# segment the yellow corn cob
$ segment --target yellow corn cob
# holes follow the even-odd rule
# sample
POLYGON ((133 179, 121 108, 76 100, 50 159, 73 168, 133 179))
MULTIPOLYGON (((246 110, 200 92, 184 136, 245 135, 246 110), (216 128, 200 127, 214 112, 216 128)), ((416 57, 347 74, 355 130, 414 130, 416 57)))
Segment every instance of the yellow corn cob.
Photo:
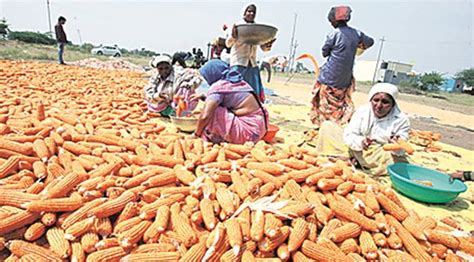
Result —
POLYGON ((307 239, 313 241, 313 242, 317 240, 318 234, 318 222, 316 217, 314 214, 306 217, 306 220, 308 227, 309 232, 308 233, 307 239))
POLYGON ((281 244, 277 249, 277 256, 283 261, 287 261, 290 257, 290 253, 286 244, 281 244))
POLYGON ((121 222, 126 220, 139 214, 139 208, 138 203, 134 202, 130 202, 128 203, 127 203, 122 211, 117 218, 114 223, 114 225, 116 225, 121 222))
POLYGON ((43 214, 42 213, 41 219, 40 219, 43 224, 48 227, 52 226, 53 225, 57 222, 57 217, 56 213, 48 212, 43 214))
POLYGON ((253 241, 258 242, 262 240, 264 235, 265 220, 265 216, 262 210, 257 210, 252 213, 251 233, 251 237, 253 241))
POLYGON ((146 181, 148 179, 156 175, 167 173, 173 171, 169 168, 163 167, 159 167, 155 168, 152 168, 144 172, 129 179, 125 182, 123 186, 126 188, 130 188, 135 187, 146 181))
POLYGON ((315 174, 321 171, 321 168, 312 166, 307 169, 301 170, 293 170, 287 173, 291 179, 292 179, 299 183, 306 181, 306 179, 310 176, 315 174))
POLYGON ((231 170, 231 177, 232 183, 234 187, 234 190, 240 198, 241 199, 245 199, 249 194, 249 193, 243 179, 242 180, 241 174, 237 171, 233 170, 232 172, 231 170))
POLYGON ((216 191, 216 198, 222 208, 227 216, 228 216, 232 215, 235 211, 235 207, 233 202, 234 194, 229 190, 225 188, 218 188, 216 191))
MULTIPOLYGON (((426 252, 423 248, 409 232, 392 216, 390 215, 386 215, 386 218, 389 225, 394 228, 396 233, 400 238, 403 243, 403 245, 410 254, 417 259, 420 259, 428 261, 431 258, 426 252)), ((389 244, 390 246, 390 242, 389 240, 389 244)))
POLYGON ((402 241, 398 235, 394 232, 391 232, 387 239, 387 242, 390 248, 395 249, 400 249, 403 245, 402 241))
POLYGON ((347 254, 352 253, 360 253, 360 248, 355 239, 354 238, 351 238, 344 240, 340 245, 339 247, 342 252, 347 255, 347 254))
POLYGON ((357 262, 362 262, 367 261, 358 254, 356 253, 349 253, 348 255, 347 253, 347 257, 350 261, 357 262))
MULTIPOLYGON (((97 241, 93 248, 95 249, 93 250, 102 250, 107 249, 112 247, 116 247, 120 246, 119 241, 118 243, 118 238, 115 237, 103 239, 104 240, 99 241, 97 234, 93 234, 96 236, 97 236, 97 241)), ((83 237, 84 239, 84 236, 83 237)))
POLYGON ((341 242, 347 239, 358 237, 361 232, 361 227, 358 225, 354 223, 348 223, 344 225, 335 229, 330 233, 329 234, 329 239, 335 242, 341 242))
POLYGON ((353 206, 349 206, 340 201, 336 201, 335 199, 331 198, 329 200, 328 198, 330 208, 334 211, 336 215, 345 219, 353 222, 359 225, 362 229, 367 230, 374 232, 378 231, 377 223, 373 220, 369 219, 360 213, 356 211, 351 207, 353 206))
POLYGON ((176 182, 177 178, 174 172, 167 172, 167 173, 156 175, 152 177, 151 177, 141 184, 141 185, 146 187, 148 188, 153 187, 157 187, 169 184, 173 184, 176 182))
POLYGON ((95 216, 98 218, 107 217, 122 211, 126 204, 137 200, 137 197, 135 193, 131 191, 125 191, 124 193, 117 198, 110 200, 106 201, 106 202, 101 204, 98 206, 93 208, 87 212, 88 217, 89 216, 95 216))
POLYGON ((75 174, 77 173, 69 173, 62 179, 52 187, 48 189, 46 193, 46 197, 49 198, 54 198, 63 197, 65 196, 74 188, 80 183, 86 179, 86 176, 75 174))
POLYGON ((451 217, 443 217, 445 218, 441 219, 441 222, 445 223, 445 224, 450 226, 456 229, 460 229, 460 227, 458 223, 457 224, 456 220, 451 217))
POLYGON ((251 218, 250 209, 246 208, 238 215, 237 219, 239 223, 241 228, 243 241, 247 241, 251 239, 250 227, 251 225, 251 218))
POLYGON ((387 238, 384 234, 380 233, 376 233, 371 236, 373 237, 375 244, 379 247, 385 247, 387 244, 387 238))
POLYGON ((361 251, 365 258, 371 260, 378 258, 377 247, 370 233, 366 231, 362 231, 359 237, 359 240, 361 251))
POLYGON ((84 204, 81 208, 78 209, 66 218, 63 222, 61 226, 64 230, 68 228, 72 225, 81 220, 82 220, 87 217, 87 213, 92 209, 100 205, 106 201, 106 199, 104 198, 100 198, 84 204))
POLYGON ((250 162, 252 163, 248 163, 246 167, 251 170, 260 170, 270 174, 276 176, 282 175, 285 169, 286 168, 282 165, 276 163, 270 162, 261 162, 263 163, 255 162, 250 162))
POLYGON ((305 215, 312 213, 314 209, 313 205, 309 203, 297 202, 291 202, 286 205, 287 206, 282 207, 279 211, 284 214, 291 217, 297 217, 305 215))
POLYGON ((85 262, 86 260, 86 256, 84 251, 80 242, 75 242, 71 243, 71 248, 72 250, 70 260, 71 258, 71 262, 85 262))
POLYGON ((459 241, 459 250, 460 250, 471 255, 472 256, 474 256, 474 240, 471 238, 461 237, 457 237, 457 238, 459 241))
POLYGON ((33 150, 40 159, 44 162, 46 162, 49 158, 51 155, 49 150, 44 140, 40 139, 36 139, 33 143, 33 150))
POLYGON ((243 255, 246 251, 253 253, 256 249, 257 246, 256 246, 255 242, 251 241, 248 241, 243 244, 242 248, 238 254, 236 254, 235 255, 234 250, 231 249, 226 252, 220 257, 220 261, 245 261, 243 255))
POLYGON ((64 235, 65 239, 73 241, 77 238, 84 234, 90 229, 91 229, 94 223, 94 218, 88 218, 78 222, 67 228, 64 235))
POLYGON ((332 232, 337 228, 341 227, 342 225, 341 221, 339 219, 335 218, 329 221, 326 226, 324 226, 319 235, 319 239, 329 239, 332 232))
POLYGON ((285 242, 288 237, 290 233, 290 230, 288 226, 283 226, 279 231, 279 233, 273 238, 265 237, 263 240, 259 241, 257 245, 259 250, 265 252, 269 252, 274 250, 283 243, 285 242))
POLYGON ((22 204, 37 200, 39 200, 39 196, 34 194, 24 193, 18 191, 6 190, 1 190, 0 188, 0 206, 6 205, 8 206, 21 207, 22 204))
POLYGON ((383 194, 377 194, 376 197, 379 203, 386 211, 397 219, 397 220, 402 221, 408 216, 408 214, 405 210, 405 209, 398 205, 383 194))
POLYGON ((208 230, 213 230, 217 222, 213 209, 212 203, 210 199, 206 198, 205 198, 201 200, 199 205, 200 209, 203 219, 205 225, 208 230))
POLYGON ((318 221, 322 224, 327 224, 330 219, 334 216, 334 212, 330 209, 322 204, 321 200, 318 195, 315 192, 311 191, 306 195, 306 197, 309 203, 311 203, 314 207, 315 214, 318 221))
POLYGON ((328 248, 324 247, 320 244, 305 240, 302 245, 301 250, 303 254, 309 257, 318 261, 345 261, 345 256, 337 253, 332 250, 328 248))
POLYGON ((162 206, 158 208, 155 220, 152 224, 145 232, 143 237, 145 242, 151 242, 149 241, 156 242, 158 239, 160 234, 164 232, 167 229, 170 215, 170 211, 168 206, 162 206))
POLYGON ((292 158, 288 159, 283 159, 276 161, 280 164, 293 169, 296 170, 304 170, 308 168, 308 164, 304 161, 292 158))
POLYGON ((57 227, 53 227, 49 229, 48 229, 46 233, 46 237, 50 246, 50 249, 60 257, 64 259, 69 257, 71 254, 71 248, 70 244, 67 239, 66 241, 65 235, 63 230, 57 227))
POLYGON ((326 178, 326 179, 330 179, 335 177, 335 174, 333 170, 331 169, 326 169, 311 175, 306 178, 305 183, 309 185, 316 185, 319 181, 320 180, 326 178))
POLYGON ((180 165, 176 165, 174 168, 174 171, 178 180, 185 185, 190 185, 196 178, 194 174, 186 169, 184 166, 180 165))
POLYGON ((402 222, 402 225, 416 238, 420 240, 427 240, 426 236, 425 236, 424 232, 420 231, 419 225, 420 223, 421 222, 414 217, 410 215, 402 222))
POLYGON ((140 217, 133 217, 129 219, 121 222, 114 227, 113 231, 113 235, 117 235, 122 232, 126 231, 139 224, 142 220, 140 217))
MULTIPOLYGON (((14 156, 9 157, 7 161, 0 165, 0 179, 3 178, 16 171, 21 160, 19 156, 14 155, 14 156)), ((0 142, 1 144, 1 140, 0 142)))
POLYGON ((235 255, 239 254, 241 248, 243 243, 242 234, 242 232, 239 224, 236 218, 231 218, 226 221, 225 222, 226 231, 229 238, 229 243, 231 246, 235 255))
POLYGON ((274 216, 274 215, 270 213, 266 213, 265 216, 265 220, 264 231, 265 235, 269 237, 269 238, 273 238, 279 235, 281 226, 283 225, 281 221, 274 216))
POLYGON ((424 232, 427 238, 430 242, 442 244, 452 249, 458 249, 460 244, 459 240, 455 237, 451 235, 443 233, 442 231, 426 229, 424 232))
POLYGON ((336 189, 338 186, 344 182, 344 180, 337 178, 331 179, 325 178, 321 178, 317 183, 318 188, 323 191, 328 191, 336 189))
MULTIPOLYGON (((259 192, 260 188, 261 187, 263 182, 262 181, 260 178, 253 178, 245 184, 247 184, 247 191, 252 195, 257 194, 259 192)), ((270 181, 269 183, 271 183, 270 181)))
MULTIPOLYGON (((166 243, 152 243, 150 244, 141 244, 131 251, 131 253, 141 253, 160 252, 169 252, 176 251, 176 247, 174 245, 166 243)), ((206 248, 205 246, 204 244, 204 248, 206 248)))
POLYGON ((31 194, 35 194, 36 195, 42 191, 45 187, 44 183, 39 181, 38 181, 26 189, 25 193, 31 194))
POLYGON ((23 256, 22 256, 19 261, 22 262, 45 262, 49 261, 39 255, 33 254, 27 254, 23 256))
POLYGON ((43 236, 46 231, 46 226, 43 224, 39 222, 38 222, 29 226, 24 235, 25 240, 30 241, 30 242, 35 241, 43 236))
POLYGON ((122 247, 129 247, 140 241, 148 228, 152 223, 151 221, 145 220, 126 231, 121 232, 118 236, 118 239, 122 247))
POLYGON ((121 247, 112 247, 110 248, 101 250, 93 252, 94 253, 89 254, 86 261, 89 262, 93 262, 98 261, 96 262, 103 261, 116 261, 123 257, 127 255, 126 251, 121 247))
POLYGON ((121 259, 121 261, 128 262, 144 262, 161 261, 165 262, 178 261, 180 254, 177 252, 151 252, 149 253, 143 253, 131 254, 126 256, 121 259))
POLYGON ((47 176, 47 173, 46 166, 43 162, 39 161, 35 161, 33 164, 33 171, 36 177, 39 178, 43 178, 47 176))
POLYGON ((292 198, 298 201, 302 201, 302 203, 306 199, 302 192, 301 188, 298 183, 294 180, 290 179, 285 184, 284 189, 290 194, 291 198, 292 198))
POLYGON ((13 254, 19 257, 29 254, 33 254, 38 256, 49 261, 55 261, 59 262, 62 261, 60 257, 55 253, 46 248, 43 247, 35 244, 20 240, 13 240, 7 243, 7 247, 10 251, 13 254))
POLYGON ((354 187, 354 183, 350 181, 346 181, 338 185, 336 190, 338 194, 344 196, 351 192, 352 191, 354 187))
POLYGON ((311 259, 303 254, 303 253, 299 251, 295 251, 297 252, 293 253, 291 257, 292 261, 297 262, 315 262, 315 260, 311 259))
POLYGON ((84 234, 83 234, 80 242, 84 252, 89 253, 96 251, 96 247, 95 247, 99 241, 99 237, 96 233, 92 232, 88 232, 84 234))
POLYGON ((451 252, 447 252, 447 254, 445 260, 447 262, 460 262, 464 261, 464 260, 460 258, 460 257, 455 254, 451 252))
POLYGON ((290 252, 296 251, 302 245, 303 241, 307 238, 309 233, 310 233, 309 224, 303 219, 305 218, 297 218, 294 222, 293 228, 290 233, 288 243, 287 250, 290 252))
POLYGON ((264 183, 266 183, 270 182, 274 184, 277 189, 281 188, 283 185, 283 183, 276 177, 266 172, 259 170, 254 170, 254 171, 250 173, 254 174, 252 175, 259 179, 264 183))
POLYGON ((112 162, 114 163, 110 163, 104 164, 93 170, 89 172, 89 177, 92 178, 96 177, 100 177, 109 176, 107 175, 118 173, 119 169, 123 166, 124 162, 112 162))
POLYGON ((23 144, 4 139, 0 139, 0 149, 4 149, 16 152, 26 156, 32 155, 33 151, 32 145, 30 144, 23 144))
MULTIPOLYGON (((183 241, 183 244, 187 247, 189 247, 196 243, 198 240, 196 233, 192 228, 190 225, 189 221, 187 221, 181 216, 180 216, 178 212, 173 210, 173 208, 170 209, 171 216, 170 216, 174 231, 176 232, 183 241)), ((178 203, 174 204, 179 206, 179 204, 178 203)))
POLYGON ((40 216, 39 214, 35 213, 31 213, 27 211, 19 211, 19 212, 11 215, 5 218, 0 220, 0 235, 3 235, 23 227, 32 223, 36 221, 40 216))
POLYGON ((53 179, 67 175, 67 172, 58 164, 50 161, 48 165, 47 166, 47 172, 48 176, 45 182, 47 184, 53 179))
POLYGON ((260 162, 269 162, 270 160, 270 159, 265 152, 258 148, 254 147, 251 151, 250 153, 254 159, 255 159, 260 162))
POLYGON ((61 198, 51 199, 39 200, 31 201, 30 203, 26 203, 21 206, 26 209, 31 212, 59 212, 74 211, 80 208, 83 204, 82 199, 69 197, 67 198, 61 198))
POLYGON ((160 206, 166 205, 169 206, 176 202, 180 202, 180 201, 184 200, 185 196, 182 194, 175 194, 173 195, 167 196, 167 197, 163 199, 159 199, 152 203, 143 205, 140 210, 140 218, 143 219, 152 219, 156 214, 156 212, 160 206))
POLYGON ((45 137, 47 138, 44 138, 44 142, 46 145, 48 149, 50 156, 58 153, 57 149, 57 145, 53 138, 49 137, 45 137))
POLYGON ((435 255, 436 257, 440 259, 444 259, 446 256, 446 255, 448 248, 445 246, 441 244, 435 244, 431 245, 431 254, 435 255))

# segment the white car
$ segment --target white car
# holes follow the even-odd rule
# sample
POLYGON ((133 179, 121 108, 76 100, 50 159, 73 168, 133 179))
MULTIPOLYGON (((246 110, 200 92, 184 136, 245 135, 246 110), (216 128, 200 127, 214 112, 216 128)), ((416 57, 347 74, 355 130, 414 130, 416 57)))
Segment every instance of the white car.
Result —
POLYGON ((119 57, 123 55, 117 46, 102 46, 101 44, 101 46, 93 48, 91 51, 92 54, 101 55, 107 55, 117 57, 119 57))

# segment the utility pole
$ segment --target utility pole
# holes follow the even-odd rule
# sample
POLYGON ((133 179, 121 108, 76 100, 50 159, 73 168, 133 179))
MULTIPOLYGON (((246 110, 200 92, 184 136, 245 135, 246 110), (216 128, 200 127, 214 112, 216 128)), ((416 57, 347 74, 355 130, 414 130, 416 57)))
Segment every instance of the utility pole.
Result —
POLYGON ((384 36, 380 39, 381 43, 378 54, 376 65, 373 78, 372 85, 375 83, 375 79, 379 70, 379 63, 383 47, 384 42, 386 41, 384 36))
POLYGON ((83 44, 81 36, 80 31, 78 28, 77 31, 79 39, 80 45, 84 45, 83 44))
POLYGON ((50 5, 49 0, 45 1, 47 2, 47 7, 48 17, 49 29, 49 33, 52 38, 52 31, 51 20, 50 5))
POLYGON ((295 13, 294 17, 294 21, 292 34, 290 46, 289 58, 288 65, 288 71, 291 71, 292 60, 294 56, 294 52, 293 54, 294 48, 294 40, 296 28, 297 14, 295 13))

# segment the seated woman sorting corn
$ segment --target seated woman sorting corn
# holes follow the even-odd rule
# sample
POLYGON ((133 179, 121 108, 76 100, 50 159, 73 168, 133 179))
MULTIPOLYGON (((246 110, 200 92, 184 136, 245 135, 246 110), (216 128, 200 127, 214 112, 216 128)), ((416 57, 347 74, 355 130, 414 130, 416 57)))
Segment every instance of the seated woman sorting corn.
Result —
POLYGON ((157 69, 151 77, 148 84, 144 87, 145 99, 148 111, 154 113, 158 113, 162 116, 168 117, 171 115, 175 114, 177 105, 176 100, 178 98, 185 103, 186 110, 191 111, 196 107, 198 101, 191 101, 190 97, 195 93, 195 89, 201 84, 202 79, 197 70, 188 68, 174 68, 171 64, 171 57, 164 54, 156 56, 150 63, 150 66, 157 69))
POLYGON ((369 93, 369 99, 370 103, 364 105, 357 109, 346 128, 344 130, 339 126, 333 122, 327 121, 322 124, 320 130, 317 147, 323 152, 334 155, 343 156, 351 156, 366 172, 376 175, 381 175, 386 173, 386 167, 393 162, 407 162, 405 155, 406 151, 398 147, 388 148, 388 144, 397 143, 401 144, 409 138, 410 125, 408 117, 400 110, 396 102, 398 94, 398 88, 394 85, 387 83, 378 83, 372 87, 369 93), (344 144, 341 143, 341 136, 344 144))
MULTIPOLYGON (((221 60, 211 60, 199 70, 202 76, 210 86, 205 102, 204 108, 199 118, 195 135, 202 138, 206 141, 216 143, 227 142, 229 143, 242 144, 249 141, 256 142, 262 139, 266 133, 268 122, 268 112, 262 105, 253 89, 243 80, 242 76, 235 68, 229 69, 229 65, 221 60)), ((200 96, 192 96, 197 99, 200 96)))

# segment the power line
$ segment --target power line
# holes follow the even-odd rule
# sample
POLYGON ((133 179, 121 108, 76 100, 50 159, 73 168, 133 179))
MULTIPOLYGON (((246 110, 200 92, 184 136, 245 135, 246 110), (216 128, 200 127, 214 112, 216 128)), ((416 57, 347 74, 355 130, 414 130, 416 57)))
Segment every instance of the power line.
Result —
POLYGON ((379 63, 383 47, 383 45, 386 40, 385 41, 385 36, 384 36, 380 39, 381 43, 378 54, 376 65, 374 72, 372 83, 372 86, 375 82, 375 80, 378 70, 379 63))

